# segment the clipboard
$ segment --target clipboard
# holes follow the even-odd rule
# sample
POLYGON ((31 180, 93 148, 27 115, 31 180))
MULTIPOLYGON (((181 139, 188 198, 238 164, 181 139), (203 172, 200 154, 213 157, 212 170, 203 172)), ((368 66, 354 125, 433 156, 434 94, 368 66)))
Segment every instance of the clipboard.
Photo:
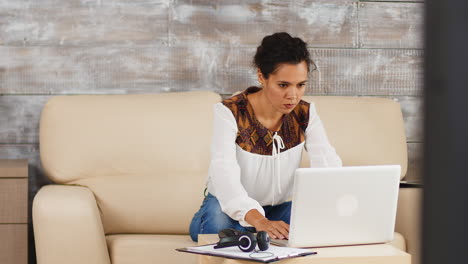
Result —
POLYGON ((317 252, 310 249, 293 248, 285 247, 281 247, 270 245, 269 249, 265 251, 253 252, 243 252, 237 247, 222 248, 218 249, 214 249, 214 244, 210 244, 206 245, 192 247, 182 248, 175 249, 178 251, 183 252, 204 255, 234 259, 246 260, 263 263, 268 263, 275 262, 279 261, 283 259, 294 258, 317 254, 317 252), (261 257, 262 253, 264 255, 270 255, 261 257))

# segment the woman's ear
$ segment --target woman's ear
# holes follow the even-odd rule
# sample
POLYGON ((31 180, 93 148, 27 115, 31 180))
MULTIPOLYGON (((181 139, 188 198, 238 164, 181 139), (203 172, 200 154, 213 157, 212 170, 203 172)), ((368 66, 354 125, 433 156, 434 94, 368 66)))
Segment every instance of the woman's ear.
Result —
POLYGON ((265 79, 260 69, 261 68, 257 68, 257 75, 259 83, 262 85, 265 83, 265 79))

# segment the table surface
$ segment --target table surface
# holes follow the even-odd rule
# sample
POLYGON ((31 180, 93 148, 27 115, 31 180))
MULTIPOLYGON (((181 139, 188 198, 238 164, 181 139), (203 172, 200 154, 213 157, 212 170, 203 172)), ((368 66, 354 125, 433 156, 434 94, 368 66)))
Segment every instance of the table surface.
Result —
MULTIPOLYGON (((303 263, 311 264, 315 263, 326 264, 338 263, 343 264, 365 264, 369 263, 384 264, 411 264, 411 255, 388 244, 376 244, 372 245, 367 245, 347 246, 333 247, 313 248, 318 254, 309 256, 297 258, 288 259, 280 261, 280 263, 296 264, 303 263)), ((205 264, 226 263, 258 263, 255 262, 236 260, 207 256, 200 256, 200 263, 205 264)), ((219 240, 216 234, 207 234, 205 235, 199 235, 199 245, 215 243, 219 240)))

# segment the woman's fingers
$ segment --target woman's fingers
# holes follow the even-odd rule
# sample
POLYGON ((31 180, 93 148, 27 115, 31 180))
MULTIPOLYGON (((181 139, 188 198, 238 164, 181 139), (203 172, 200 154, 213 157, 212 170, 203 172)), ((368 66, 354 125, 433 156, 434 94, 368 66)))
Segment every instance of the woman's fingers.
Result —
POLYGON ((280 223, 288 232, 289 234, 289 228, 291 226, 283 221, 280 221, 280 223))
POLYGON ((288 239, 289 237, 289 227, 285 227, 284 225, 280 225, 278 229, 279 231, 282 235, 281 239, 288 239))
POLYGON ((280 233, 278 237, 281 239, 287 239, 289 235, 289 225, 281 221, 277 221, 279 222, 275 222, 275 226, 276 230, 280 233))
POLYGON ((269 220, 265 218, 265 220, 260 222, 258 222, 256 227, 257 231, 266 231, 271 238, 276 239, 288 239, 289 237, 289 225, 282 221, 269 221, 269 220))
POLYGON ((275 239, 283 239, 281 238, 282 236, 278 230, 276 229, 272 229, 271 234, 271 236, 275 239))
POLYGON ((271 224, 268 230, 270 236, 275 239, 287 239, 289 236, 289 225, 288 225, 282 221, 270 221, 271 224))

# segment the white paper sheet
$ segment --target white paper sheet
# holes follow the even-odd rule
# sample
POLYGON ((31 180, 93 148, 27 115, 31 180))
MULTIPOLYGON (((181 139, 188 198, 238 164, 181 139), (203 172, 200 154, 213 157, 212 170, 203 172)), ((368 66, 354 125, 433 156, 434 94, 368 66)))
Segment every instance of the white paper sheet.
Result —
POLYGON ((282 259, 286 258, 295 257, 316 253, 313 249, 305 249, 285 247, 281 247, 270 245, 266 251, 250 252, 245 252, 241 251, 238 247, 229 247, 225 248, 215 249, 213 244, 210 245, 191 247, 186 248, 187 251, 197 253, 213 255, 229 257, 245 259, 255 259, 265 261, 269 261, 282 259))

